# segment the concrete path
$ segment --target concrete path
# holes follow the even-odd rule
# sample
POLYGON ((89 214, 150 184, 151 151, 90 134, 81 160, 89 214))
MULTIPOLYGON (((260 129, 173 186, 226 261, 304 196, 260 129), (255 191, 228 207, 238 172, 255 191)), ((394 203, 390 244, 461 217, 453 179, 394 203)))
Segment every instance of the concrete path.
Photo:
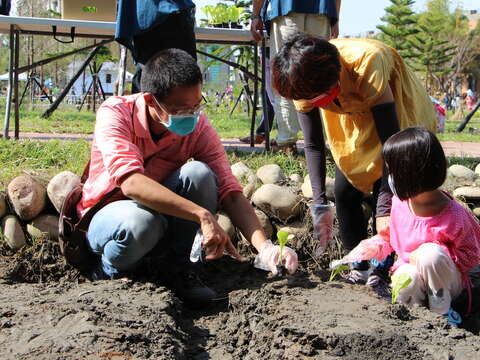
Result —
MULTIPOLYGON (((474 142, 462 142, 444 141, 442 145, 447 156, 470 157, 480 157, 480 143, 474 142)), ((72 134, 50 133, 38 133, 20 132, 20 139, 28 139, 44 141, 52 140, 56 139, 61 140, 72 140, 83 139, 88 141, 92 141, 92 136, 88 134, 72 134)), ((249 152, 256 151, 264 151, 264 145, 256 145, 253 148, 248 144, 241 143, 238 139, 222 139, 222 142, 227 149, 249 152)), ((304 144, 302 139, 297 142, 297 147, 299 151, 303 151, 304 144)), ((12 132, 9 136, 13 136, 12 132)))
MULTIPOLYGON (((470 157, 480 157, 480 143, 474 142, 457 142, 447 141, 441 143, 447 156, 470 157)), ((241 142, 237 139, 222 139, 222 142, 226 148, 234 149, 238 149, 240 151, 264 151, 264 145, 256 145, 252 148, 249 144, 245 144, 241 142)), ((304 141, 300 139, 297 143, 297 147, 299 151, 303 151, 304 141)))

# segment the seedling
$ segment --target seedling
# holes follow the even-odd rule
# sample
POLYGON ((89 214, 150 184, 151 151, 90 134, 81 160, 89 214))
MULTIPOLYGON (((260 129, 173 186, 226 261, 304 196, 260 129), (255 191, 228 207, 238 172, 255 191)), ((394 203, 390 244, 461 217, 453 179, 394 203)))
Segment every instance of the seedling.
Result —
POLYGON ((285 275, 285 268, 283 265, 283 251, 285 246, 288 241, 289 232, 285 231, 286 230, 281 230, 277 232, 277 234, 278 242, 280 250, 277 267, 278 273, 281 276, 285 275))
POLYGON ((392 298, 391 300, 392 304, 395 304, 400 291, 401 290, 406 287, 412 282, 412 278, 407 274, 403 273, 404 274, 393 275, 392 278, 392 298))
POLYGON ((82 11, 86 12, 91 13, 97 12, 97 7, 93 6, 83 6, 82 9, 82 11))
POLYGON ((330 281, 334 280, 337 275, 343 271, 346 271, 350 269, 349 265, 345 264, 340 264, 340 265, 333 267, 332 271, 330 275, 329 280, 330 281))

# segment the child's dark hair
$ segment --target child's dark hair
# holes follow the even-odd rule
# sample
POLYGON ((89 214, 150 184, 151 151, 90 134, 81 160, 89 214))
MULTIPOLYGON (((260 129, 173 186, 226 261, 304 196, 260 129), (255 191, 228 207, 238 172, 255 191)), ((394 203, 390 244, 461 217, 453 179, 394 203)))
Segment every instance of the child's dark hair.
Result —
POLYGON ((149 92, 155 95, 158 100, 161 100, 169 94, 172 89, 178 86, 192 86, 202 82, 202 74, 194 58, 186 52, 180 49, 171 48, 157 52, 145 65, 142 71, 141 82, 141 91, 145 92, 149 92))
POLYGON ((399 132, 391 136, 385 143, 383 147, 383 157, 389 173, 392 177, 397 195, 401 200, 406 200, 419 194, 428 191, 433 191, 442 185, 445 180, 447 171, 447 161, 442 146, 434 134, 422 127, 410 127, 399 132))

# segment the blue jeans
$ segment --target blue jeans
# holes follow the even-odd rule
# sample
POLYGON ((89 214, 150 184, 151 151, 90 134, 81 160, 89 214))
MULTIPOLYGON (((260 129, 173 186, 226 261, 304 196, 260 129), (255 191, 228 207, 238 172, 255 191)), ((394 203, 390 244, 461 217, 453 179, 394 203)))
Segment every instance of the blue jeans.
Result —
MULTIPOLYGON (((161 241, 162 250, 169 251, 173 257, 172 261, 187 262, 194 237, 199 227, 198 223, 162 214, 143 205, 133 200, 120 200, 107 205, 95 214, 90 224, 87 234, 88 243, 92 252, 100 256, 103 271, 110 276, 133 270, 142 258, 161 241)), ((185 164, 169 176, 162 184, 175 193, 199 205, 215 214, 218 200, 216 178, 213 172, 206 164, 196 161, 192 161, 185 164)))

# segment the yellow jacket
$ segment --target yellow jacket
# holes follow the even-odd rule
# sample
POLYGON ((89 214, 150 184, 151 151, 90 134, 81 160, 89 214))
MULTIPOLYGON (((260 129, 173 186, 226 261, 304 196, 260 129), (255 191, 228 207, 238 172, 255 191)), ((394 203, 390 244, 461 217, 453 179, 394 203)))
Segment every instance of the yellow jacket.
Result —
MULTIPOLYGON (((338 99, 341 106, 332 103, 326 109, 322 109, 322 117, 327 140, 336 164, 355 188, 366 193, 371 192, 373 183, 382 176, 381 143, 377 134, 373 116, 370 110, 377 102, 389 83, 395 100, 397 116, 402 129, 412 126, 423 126, 435 133, 437 124, 434 108, 425 90, 416 76, 409 70, 396 50, 378 41, 369 39, 335 39, 330 42, 336 46, 340 54, 341 69, 340 74, 340 92, 338 99)), ((299 112, 309 112, 313 108, 307 100, 297 100, 294 104, 299 112)))

